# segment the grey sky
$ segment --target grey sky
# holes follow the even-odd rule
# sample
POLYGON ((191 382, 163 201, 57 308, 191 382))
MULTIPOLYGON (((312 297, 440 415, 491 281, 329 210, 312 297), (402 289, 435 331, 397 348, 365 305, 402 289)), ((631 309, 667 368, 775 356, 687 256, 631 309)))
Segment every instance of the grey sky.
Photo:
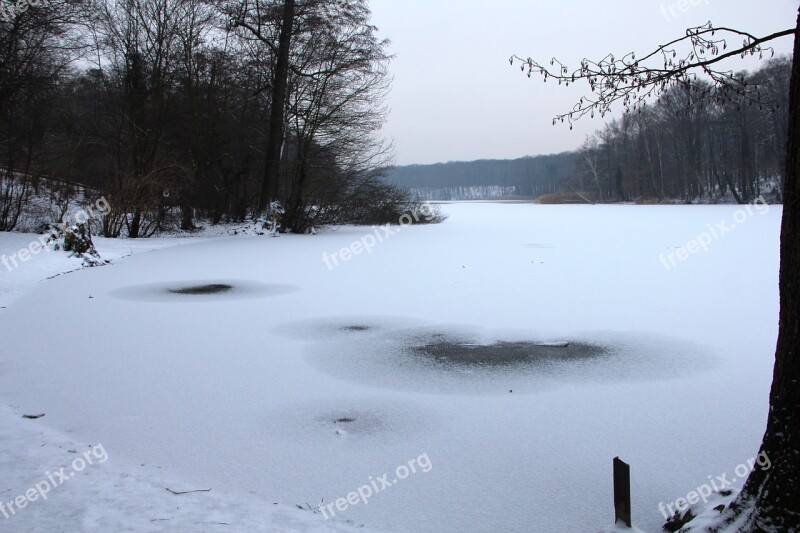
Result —
MULTIPOLYGON (((395 141, 398 164, 423 163, 490 158, 510 158, 569 150, 579 146, 586 134, 602 127, 602 119, 581 120, 571 132, 567 126, 551 126, 554 113, 568 110, 587 89, 583 86, 565 88, 527 76, 509 65, 508 58, 513 54, 545 61, 554 55, 572 68, 584 56, 597 60, 612 51, 616 56, 634 50, 640 54, 683 34, 686 28, 707 22, 741 29, 759 36, 794 27, 798 4, 796 0, 662 0, 552 1, 498 0, 371 0, 374 21, 383 36, 392 39, 392 52, 397 56, 391 67, 395 80, 389 103, 392 112, 384 133, 395 141)), ((792 38, 783 38, 774 44, 777 53, 789 54, 792 48, 792 38)), ((753 68, 754 63, 733 62, 732 69, 753 68)))

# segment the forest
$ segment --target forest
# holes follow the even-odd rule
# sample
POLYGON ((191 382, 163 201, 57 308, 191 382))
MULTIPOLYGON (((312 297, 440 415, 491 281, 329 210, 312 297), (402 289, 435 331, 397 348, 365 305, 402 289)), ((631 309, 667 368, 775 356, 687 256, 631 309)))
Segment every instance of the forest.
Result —
POLYGON ((762 195, 779 202, 786 160, 791 62, 789 58, 777 58, 766 62, 763 67, 753 74, 741 73, 746 88, 743 94, 730 94, 724 99, 708 99, 712 86, 701 81, 687 88, 675 86, 663 94, 655 104, 607 123, 603 129, 587 139, 578 151, 578 165, 570 180, 564 183, 565 190, 589 193, 597 201, 626 201, 639 199, 678 200, 686 203, 724 201, 747 203, 762 195))
POLYGON ((107 198, 112 210, 103 220, 103 236, 147 237, 169 226, 192 230, 198 217, 216 223, 252 218, 299 234, 332 223, 367 223, 394 220, 408 207, 408 195, 381 179, 392 160, 391 146, 378 135, 388 112, 383 102, 390 87, 388 42, 377 37, 367 0, 283 0, 250 2, 207 0, 54 0, 23 5, 0 19, 0 230, 18 229, 25 204, 46 185, 55 205, 78 192, 107 198))

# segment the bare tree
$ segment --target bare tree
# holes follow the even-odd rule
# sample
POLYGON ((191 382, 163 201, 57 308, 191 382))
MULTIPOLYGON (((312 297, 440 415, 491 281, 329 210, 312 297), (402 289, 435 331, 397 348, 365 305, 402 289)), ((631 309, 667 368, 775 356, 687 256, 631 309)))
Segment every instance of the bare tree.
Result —
POLYGON ((308 194, 313 185, 322 185, 315 190, 340 193, 344 183, 333 183, 345 173, 384 167, 387 161, 375 156, 380 152, 371 136, 385 120, 380 91, 388 87, 388 76, 384 64, 388 57, 384 50, 386 44, 375 37, 376 28, 369 24, 370 12, 365 0, 300 0, 296 1, 254 0, 250 2, 227 4, 226 10, 234 28, 243 28, 243 38, 258 42, 271 56, 271 78, 262 90, 269 95, 270 114, 265 155, 265 172, 257 209, 260 214, 272 201, 277 200, 286 207, 284 227, 302 232, 311 225, 308 208, 309 195, 316 203, 316 213, 320 213, 320 198, 308 194), (290 161, 294 163, 291 167, 280 163, 290 161))
POLYGON ((605 198, 604 192, 605 188, 600 176, 599 161, 600 154, 599 141, 596 136, 589 136, 584 142, 579 150, 580 158, 578 166, 579 174, 579 189, 572 189, 575 193, 586 199, 583 194, 589 190, 586 186, 583 177, 585 175, 589 177, 593 185, 593 191, 597 199, 602 202, 605 198))
POLYGON ((42 171, 36 168, 43 141, 50 126, 53 110, 44 103, 55 93, 59 77, 68 73, 73 59, 80 56, 83 50, 77 29, 82 13, 82 6, 63 0, 57 0, 46 5, 4 4, 0 24, 0 169, 0 231, 8 231, 16 227, 29 192, 31 174, 42 171))
POLYGON ((270 114, 265 151, 265 168, 257 208, 259 214, 264 213, 272 201, 277 201, 281 155, 285 139, 285 110, 290 63, 291 47, 295 32, 296 18, 303 15, 298 12, 296 0, 283 0, 281 5, 262 0, 245 1, 239 5, 234 4, 227 7, 233 26, 243 28, 253 37, 265 45, 274 55, 274 64, 271 81, 267 88, 270 92, 270 114), (277 43, 274 41, 277 33, 277 43))
POLYGON ((288 171, 286 224, 295 232, 303 232, 320 219, 320 209, 310 210, 310 204, 330 204, 352 189, 350 182, 375 179, 390 162, 391 150, 377 134, 385 121, 387 113, 384 103, 390 82, 387 65, 390 58, 385 50, 387 42, 377 38, 375 27, 369 24, 370 11, 365 0, 357 0, 346 3, 328 3, 315 21, 309 20, 314 26, 298 40, 290 101, 290 132, 296 144, 293 167, 288 171))
POLYGON ((114 108, 117 114, 114 140, 116 156, 115 183, 111 193, 115 215, 123 220, 129 237, 147 236, 146 228, 158 228, 164 213, 164 193, 175 185, 174 179, 178 175, 188 175, 187 169, 175 172, 180 165, 165 148, 165 134, 170 119, 177 69, 181 55, 181 36, 179 30, 186 21, 188 0, 103 0, 92 22, 98 50, 98 67, 109 74, 117 82, 122 102, 114 108), (168 176, 169 180, 159 185, 158 180, 168 176))

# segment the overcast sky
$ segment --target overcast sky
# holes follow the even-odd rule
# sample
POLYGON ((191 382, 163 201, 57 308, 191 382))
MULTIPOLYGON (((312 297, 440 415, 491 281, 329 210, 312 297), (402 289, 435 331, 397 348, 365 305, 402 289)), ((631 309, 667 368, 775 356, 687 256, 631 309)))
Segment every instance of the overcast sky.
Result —
MULTIPOLYGON (((537 78, 529 79, 517 68, 510 67, 508 60, 512 53, 545 61, 554 55, 571 67, 578 64, 582 56, 598 59, 611 52, 619 56, 634 49, 640 54, 683 34, 685 29, 711 20, 715 25, 735 27, 759 36, 794 27, 798 5, 797 0, 664 0, 557 0, 545 2, 536 0, 371 0, 374 24, 380 28, 381 35, 392 40, 394 86, 388 103, 392 111, 384 133, 396 143, 397 164, 425 163, 492 158, 511 158, 576 149, 587 135, 603 126, 602 119, 582 119, 571 132, 567 126, 551 126, 553 114, 568 110, 586 90, 586 86, 564 88, 537 78)), ((791 53, 792 38, 775 41, 776 53, 791 53)), ((751 69, 755 63, 741 64, 736 64, 751 69)))

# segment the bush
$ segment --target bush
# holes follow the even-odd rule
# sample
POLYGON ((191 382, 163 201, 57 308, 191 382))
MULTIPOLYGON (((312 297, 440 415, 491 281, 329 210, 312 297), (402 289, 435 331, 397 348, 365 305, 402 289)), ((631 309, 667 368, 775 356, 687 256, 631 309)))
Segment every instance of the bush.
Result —
POLYGON ((438 224, 444 222, 448 216, 441 212, 439 207, 428 202, 415 201, 411 201, 404 211, 394 223, 406 223, 410 220, 412 224, 438 224))
POLYGON ((446 216, 442 214, 438 207, 428 203, 413 199, 408 191, 382 182, 375 182, 360 188, 344 200, 337 212, 339 218, 332 223, 339 224, 368 225, 400 224, 402 218, 402 223, 421 224, 439 223, 445 220, 446 216))
POLYGON ((76 255, 81 255, 93 251, 97 253, 95 249, 91 238, 91 234, 87 228, 87 224, 78 224, 73 226, 66 228, 64 232, 64 241, 63 250, 72 252, 76 255))
POLYGON ((45 231, 42 233, 50 233, 47 243, 54 243, 54 250, 62 249, 67 252, 71 252, 70 256, 82 259, 85 266, 92 267, 107 264, 108 260, 103 260, 94 245, 91 236, 91 232, 87 224, 77 224, 72 226, 66 227, 60 224, 51 224, 44 227, 45 231), (58 243, 63 237, 63 244, 59 245, 58 243))

